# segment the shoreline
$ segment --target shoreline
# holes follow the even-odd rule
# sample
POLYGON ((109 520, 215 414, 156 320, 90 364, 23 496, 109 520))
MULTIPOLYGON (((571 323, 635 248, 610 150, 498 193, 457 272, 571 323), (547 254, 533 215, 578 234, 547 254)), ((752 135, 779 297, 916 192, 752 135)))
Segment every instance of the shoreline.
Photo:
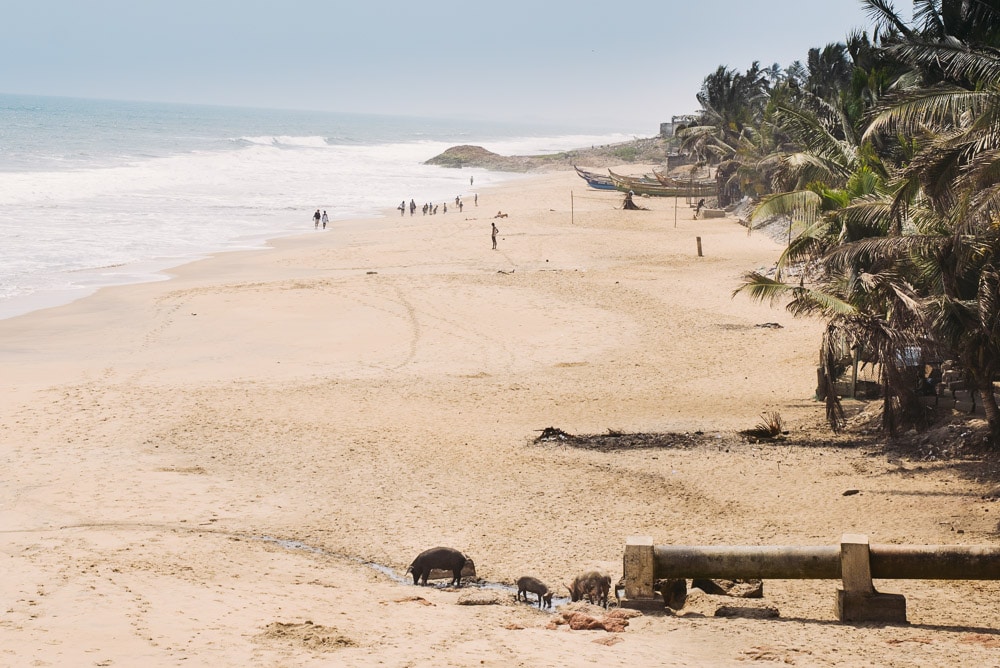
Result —
POLYGON ((911 626, 857 627, 832 623, 836 581, 768 581, 765 602, 780 609, 782 620, 644 615, 621 633, 546 628, 552 617, 499 591, 492 605, 459 605, 477 590, 413 586, 376 571, 358 560, 403 573, 415 555, 433 545, 452 545, 474 558, 481 579, 508 585, 529 571, 555 588, 590 566, 606 568, 617 582, 626 536, 649 535, 659 544, 827 545, 849 532, 867 533, 874 541, 918 544, 995 543, 995 524, 981 481, 946 463, 902 461, 819 428, 823 406, 812 399, 820 324, 730 295, 741 272, 772 263, 781 246, 729 219, 694 220, 682 201, 641 198, 646 211, 622 211, 620 193, 589 190, 574 173, 559 171, 481 190, 479 206, 433 216, 388 216, 383 224, 277 239, 269 249, 225 253, 181 266, 169 281, 111 287, 71 304, 0 321, 0 426, 8 475, 0 489, 0 600, 0 663, 177 665, 181 661, 227 665, 509 665, 528 655, 543 665, 572 665, 584 653, 605 665, 744 665, 749 658, 814 663, 944 664, 951 658, 990 663, 1000 623, 998 583, 890 583, 908 596, 911 626), (546 426, 572 433, 703 432, 697 442, 602 451, 534 440, 546 426), (750 444, 736 436, 767 410, 781 411, 790 435, 779 444, 750 444), (500 227, 497 251, 491 249, 490 224, 500 227), (259 537, 315 548, 295 551, 259 537))
MULTIPOLYGON (((70 304, 76 301, 87 298, 104 289, 171 280, 173 271, 183 266, 229 253, 252 252, 269 249, 273 241, 310 234, 311 230, 306 232, 290 232, 276 236, 262 235, 230 240, 230 247, 206 251, 182 257, 169 258, 165 257, 149 259, 107 267, 92 267, 61 272, 66 275, 88 277, 78 286, 42 291, 5 300, 0 303, 0 321, 70 304), (121 273, 107 274, 101 273, 109 269, 122 269, 121 273)), ((354 224, 386 217, 386 212, 374 213, 370 217, 346 219, 332 222, 354 224)))
MULTIPOLYGON (((125 285, 169 279, 171 269, 223 253, 266 248, 271 240, 296 236, 298 231, 286 227, 281 231, 228 239, 219 247, 193 251, 183 256, 164 256, 147 258, 108 267, 101 266, 62 271, 57 274, 68 279, 75 278, 75 284, 57 288, 40 289, 34 293, 0 300, 0 320, 18 316, 38 310, 56 307, 86 297, 107 286, 125 285)), ((602 163, 616 164, 616 151, 628 149, 632 157, 660 158, 660 140, 653 138, 636 138, 625 142, 561 151, 557 153, 507 157, 489 153, 497 159, 469 163, 459 166, 483 171, 499 179, 493 187, 553 169, 571 169, 569 156, 590 157, 602 163), (510 165, 518 165, 510 170, 510 165)), ((359 221, 393 217, 397 210, 387 204, 373 208, 369 213, 332 220, 334 224, 351 224, 359 221)), ((442 154, 423 161, 424 165, 435 165, 443 155, 459 147, 453 147, 442 154)), ((452 195, 447 195, 443 201, 451 201, 452 195)))

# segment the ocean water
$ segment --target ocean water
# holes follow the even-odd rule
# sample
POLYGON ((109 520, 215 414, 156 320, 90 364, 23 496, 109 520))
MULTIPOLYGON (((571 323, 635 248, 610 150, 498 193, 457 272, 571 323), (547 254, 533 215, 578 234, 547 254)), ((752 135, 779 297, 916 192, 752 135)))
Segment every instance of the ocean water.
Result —
POLYGON ((470 197, 476 189, 519 176, 474 169, 446 169, 421 164, 451 146, 471 143, 508 156, 537 154, 629 140, 635 134, 607 129, 574 129, 447 120, 0 95, 0 319, 71 301, 106 285, 165 279, 165 269, 218 252, 262 247, 268 239, 314 231, 311 216, 317 208, 328 211, 334 230, 338 220, 376 218, 402 201, 441 202, 470 197))

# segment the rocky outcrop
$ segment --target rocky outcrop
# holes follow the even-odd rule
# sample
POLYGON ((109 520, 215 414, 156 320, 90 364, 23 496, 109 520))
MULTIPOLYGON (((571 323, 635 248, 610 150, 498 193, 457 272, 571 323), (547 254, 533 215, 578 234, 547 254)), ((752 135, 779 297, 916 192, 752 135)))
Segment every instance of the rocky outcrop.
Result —
MULTIPOLYGON (((550 154, 529 156, 505 156, 494 153, 480 146, 468 145, 455 146, 428 160, 424 164, 455 168, 472 167, 497 171, 525 172, 537 170, 571 169, 576 165, 600 168, 632 163, 645 164, 662 164, 666 161, 667 143, 659 138, 642 138, 623 143, 595 146, 550 154)), ((671 166, 682 159, 671 157, 671 166)))
POLYGON ((448 149, 437 156, 426 161, 425 164, 451 168, 474 167, 498 171, 515 171, 519 172, 530 171, 533 167, 531 158, 523 157, 510 157, 497 154, 478 146, 466 145, 460 145, 448 149))

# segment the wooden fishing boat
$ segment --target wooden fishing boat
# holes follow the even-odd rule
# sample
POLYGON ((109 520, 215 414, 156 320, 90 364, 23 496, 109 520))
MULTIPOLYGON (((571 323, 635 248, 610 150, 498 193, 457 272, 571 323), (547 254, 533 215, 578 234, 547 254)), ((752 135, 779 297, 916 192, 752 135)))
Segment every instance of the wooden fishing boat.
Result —
POLYGON ((695 197, 713 197, 717 196, 717 185, 714 179, 706 179, 704 178, 687 180, 674 178, 655 170, 652 172, 660 184, 667 188, 682 190, 684 196, 695 197))
POLYGON ((645 186, 656 186, 660 185, 658 180, 652 175, 648 174, 640 176, 628 176, 614 173, 609 169, 609 174, 613 182, 617 181, 623 183, 629 184, 640 187, 645 186))
POLYGON ((653 169, 653 176, 663 185, 673 187, 716 187, 716 180, 713 178, 693 178, 689 179, 672 177, 664 173, 653 169))
POLYGON ((714 195, 714 189, 710 192, 693 188, 686 184, 679 186, 667 186, 654 179, 643 177, 630 177, 617 174, 609 169, 609 174, 613 183, 618 190, 624 192, 632 191, 636 194, 643 195, 665 197, 687 197, 692 196, 705 197, 714 195), (697 194, 701 191, 705 194, 697 194))
POLYGON ((575 166, 574 168, 580 177, 586 181, 590 187, 602 190, 616 190, 615 186, 611 181, 610 177, 585 170, 575 166))

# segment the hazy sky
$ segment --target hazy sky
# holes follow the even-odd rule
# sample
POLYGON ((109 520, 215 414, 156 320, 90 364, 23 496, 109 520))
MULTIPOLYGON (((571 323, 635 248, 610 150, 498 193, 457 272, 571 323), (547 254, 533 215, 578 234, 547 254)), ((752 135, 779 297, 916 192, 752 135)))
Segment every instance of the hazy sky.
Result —
MULTIPOLYGON (((851 30, 870 26, 858 0, 499 0, 495 1, 273 0, 13 0, 5 5, 0 31, 0 92, 65 96, 507 120, 545 120, 655 133, 661 120, 698 109, 695 97, 703 78, 722 64, 743 70, 756 59, 765 65, 805 60, 808 49, 843 40, 851 30)), ((897 0, 896 5, 908 13, 910 3, 897 0)))

